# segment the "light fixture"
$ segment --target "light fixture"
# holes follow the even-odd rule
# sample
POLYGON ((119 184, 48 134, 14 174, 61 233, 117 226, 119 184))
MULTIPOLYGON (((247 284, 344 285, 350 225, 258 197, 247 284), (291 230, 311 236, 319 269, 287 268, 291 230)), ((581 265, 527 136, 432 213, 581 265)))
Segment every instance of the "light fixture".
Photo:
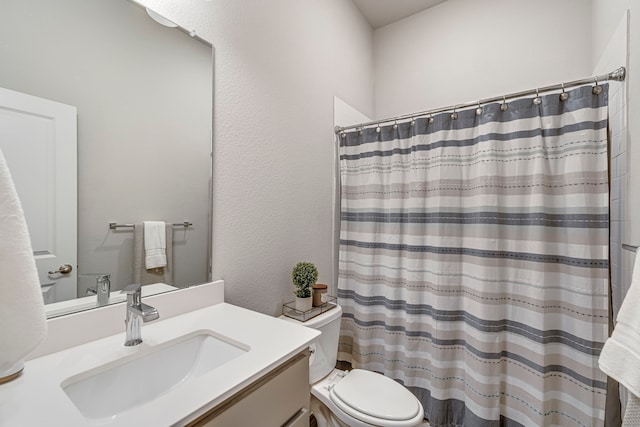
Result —
POLYGON ((167 27, 174 28, 178 26, 177 24, 161 15, 158 13, 147 7, 146 6, 146 11, 149 16, 155 21, 160 24, 167 27))

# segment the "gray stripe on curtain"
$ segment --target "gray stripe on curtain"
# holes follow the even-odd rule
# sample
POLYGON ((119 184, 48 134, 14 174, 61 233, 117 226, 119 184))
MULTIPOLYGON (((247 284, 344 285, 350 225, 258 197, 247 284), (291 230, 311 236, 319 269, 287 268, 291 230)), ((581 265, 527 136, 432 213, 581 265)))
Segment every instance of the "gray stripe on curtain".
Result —
MULTIPOLYGON (((462 311, 451 312, 436 310, 428 306, 417 306, 405 303, 396 302, 382 305, 388 308, 405 310, 411 314, 428 314, 434 321, 453 322, 463 322, 479 331, 486 332, 495 332, 504 331, 524 336, 530 340, 545 344, 552 343, 561 343, 572 347, 576 350, 586 354, 599 356, 602 349, 602 342, 590 342, 561 330, 541 330, 530 327, 525 324, 504 319, 499 321, 485 321, 462 311)), ((356 324, 363 327, 379 326, 388 331, 401 331, 409 336, 430 338, 442 345, 451 345, 455 343, 464 343, 464 340, 440 340, 432 337, 430 333, 422 331, 412 331, 403 326, 388 325, 383 321, 363 321, 357 318, 352 314, 347 313, 344 317, 353 319, 356 324)), ((366 306, 380 305, 379 301, 365 300, 361 298, 355 298, 359 304, 366 306)), ((586 381, 584 376, 580 376, 581 381, 600 387, 604 387, 604 382, 586 381)), ((506 352, 499 353, 483 353, 483 357, 492 354, 506 354, 506 352)), ((339 293, 340 298, 349 298, 343 293, 339 293)), ((543 368, 538 370, 545 371, 543 368)))
MULTIPOLYGON (((428 123, 428 118, 421 118, 415 119, 415 125, 411 126, 409 122, 398 123, 398 128, 394 129, 390 126, 381 127, 381 133, 376 132, 375 128, 363 129, 363 136, 357 137, 341 138, 339 143, 340 147, 346 147, 382 141, 392 141, 398 138, 403 139, 416 134, 425 134, 437 132, 453 128, 457 130, 495 123, 503 123, 538 117, 556 116, 580 110, 585 107, 581 102, 590 95, 591 87, 585 86, 572 91, 575 97, 564 102, 557 102, 559 97, 553 93, 542 97, 543 102, 539 109, 532 109, 530 104, 531 98, 515 100, 508 103, 509 107, 505 113, 500 110, 500 104, 496 103, 483 106, 483 112, 482 116, 476 116, 474 108, 458 112, 458 119, 452 120, 449 113, 439 114, 433 117, 433 123, 428 123)), ((602 126, 601 121, 597 126, 602 126)))
MULTIPOLYGON (((430 402, 434 402, 434 406, 445 409, 443 412, 457 415, 450 420, 448 418, 443 420, 434 419, 431 425, 443 425, 446 423, 451 426, 478 427, 524 427, 524 425, 509 419, 501 416, 499 420, 493 420, 481 419, 472 412, 467 410, 463 402, 454 399, 443 401, 431 398, 429 391, 427 390, 410 387, 408 387, 411 391, 423 401, 430 402)), ((434 412, 430 408, 426 408, 428 412, 434 412)))
POLYGON ((452 120, 449 113, 438 114, 430 125, 426 119, 381 128, 349 133, 339 140, 341 199, 338 299, 344 310, 338 356, 355 367, 378 371, 406 385, 420 399, 432 426, 602 426, 607 381, 596 361, 608 333, 608 237, 607 84, 600 95, 593 95, 589 85, 569 92, 569 102, 560 102, 556 94, 545 95, 539 107, 529 98, 509 102, 509 110, 501 113, 499 103, 483 106, 483 114, 477 117, 474 109, 458 112, 459 120, 452 120))
POLYGON ((437 254, 460 255, 466 255, 478 257, 493 258, 502 258, 544 263, 558 263, 589 268, 608 268, 609 263, 609 259, 577 258, 557 255, 517 252, 512 252, 474 249, 461 247, 447 247, 421 246, 402 244, 390 244, 374 242, 363 242, 351 240, 340 240, 341 246, 355 246, 360 248, 377 249, 382 249, 394 251, 420 252, 437 254))
MULTIPOLYGON (((608 120, 596 122, 585 122, 564 126, 566 127, 555 129, 533 129, 522 131, 501 134, 495 133, 486 134, 478 136, 472 139, 462 140, 444 140, 434 143, 426 145, 415 145, 407 149, 395 148, 383 151, 379 150, 359 153, 357 154, 344 154, 340 156, 340 160, 351 160, 372 157, 383 157, 397 155, 407 154, 415 152, 429 151, 445 147, 466 147, 473 146, 485 141, 499 141, 503 142, 526 138, 559 136, 583 130, 595 130, 606 128, 608 120)), ((381 133, 382 137, 377 140, 388 141, 394 141, 390 134, 388 140, 384 139, 385 133, 381 133)), ((354 131, 348 135, 346 146, 353 139, 354 131)), ((372 130, 368 128, 367 135, 374 136, 372 130)), ((362 145, 360 144, 352 144, 349 146, 362 145)), ((408 134, 407 137, 414 135, 408 134)))
POLYGON ((513 225, 523 225, 528 226, 535 225, 552 227, 593 228, 608 228, 609 220, 609 215, 587 214, 547 214, 542 212, 522 213, 488 212, 483 211, 466 213, 462 212, 448 212, 444 211, 431 213, 425 212, 420 213, 356 212, 344 212, 340 215, 342 220, 354 222, 371 222, 413 224, 447 223, 460 224, 490 224, 513 225))

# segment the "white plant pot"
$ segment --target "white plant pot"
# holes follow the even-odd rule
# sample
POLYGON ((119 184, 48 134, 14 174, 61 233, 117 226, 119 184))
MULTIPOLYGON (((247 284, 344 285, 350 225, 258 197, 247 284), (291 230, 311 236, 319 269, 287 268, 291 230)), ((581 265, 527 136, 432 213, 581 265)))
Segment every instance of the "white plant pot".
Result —
POLYGON ((303 312, 311 310, 312 306, 312 296, 305 298, 296 297, 295 304, 295 309, 303 312))

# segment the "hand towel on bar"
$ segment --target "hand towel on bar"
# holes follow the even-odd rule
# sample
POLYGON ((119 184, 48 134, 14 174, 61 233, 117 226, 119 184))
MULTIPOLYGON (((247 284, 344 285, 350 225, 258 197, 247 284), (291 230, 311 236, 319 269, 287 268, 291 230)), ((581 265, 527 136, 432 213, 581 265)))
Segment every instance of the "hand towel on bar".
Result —
POLYGON ((168 224, 165 228, 166 233, 165 237, 167 265, 163 267, 147 270, 145 266, 144 229, 143 223, 134 224, 133 255, 133 277, 134 283, 139 283, 143 285, 155 283, 160 283, 173 284, 173 230, 172 226, 168 224))
POLYGON ((47 327, 42 293, 24 213, 3 154, 0 150, 0 377, 24 358, 45 338, 47 327))
POLYGON ((613 333, 605 343, 599 358, 599 366, 602 371, 622 384, 633 394, 640 397, 640 311, 637 307, 640 307, 640 256, 636 255, 633 270, 631 284, 623 301, 616 320, 616 324, 613 333))
POLYGON ((166 247, 166 238, 165 223, 161 221, 143 221, 144 231, 145 262, 146 270, 167 266, 166 247))

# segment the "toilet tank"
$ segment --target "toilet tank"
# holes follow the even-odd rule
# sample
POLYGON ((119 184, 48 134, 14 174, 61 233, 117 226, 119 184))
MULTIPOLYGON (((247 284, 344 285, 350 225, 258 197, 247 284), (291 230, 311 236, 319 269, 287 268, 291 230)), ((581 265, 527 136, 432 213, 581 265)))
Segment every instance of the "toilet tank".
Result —
POLYGON ((304 322, 299 321, 285 316, 280 317, 286 320, 321 331, 321 335, 315 343, 311 344, 310 348, 312 352, 309 362, 310 366, 309 368, 310 384, 313 384, 327 375, 335 368, 337 357, 338 345, 342 310, 340 306, 336 307, 325 312, 304 322))

